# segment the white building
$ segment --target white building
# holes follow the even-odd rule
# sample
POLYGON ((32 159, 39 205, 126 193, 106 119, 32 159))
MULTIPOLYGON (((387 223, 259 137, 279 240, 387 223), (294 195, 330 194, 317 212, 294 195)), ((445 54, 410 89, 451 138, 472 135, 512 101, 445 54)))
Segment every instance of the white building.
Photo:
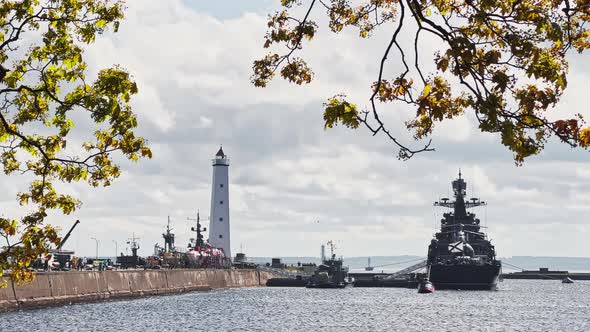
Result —
POLYGON ((211 203, 209 233, 209 243, 218 248, 222 248, 226 256, 231 258, 230 235, 229 197, 229 183, 228 178, 229 160, 221 148, 220 148, 212 162, 213 169, 212 188, 211 203))

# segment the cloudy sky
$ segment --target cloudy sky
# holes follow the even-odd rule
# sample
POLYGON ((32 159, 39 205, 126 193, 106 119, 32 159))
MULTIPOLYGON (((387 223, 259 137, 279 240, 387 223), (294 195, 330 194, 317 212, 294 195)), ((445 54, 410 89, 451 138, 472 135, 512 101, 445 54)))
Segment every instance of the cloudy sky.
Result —
MULTIPOLYGON (((589 198, 587 186, 590 181, 589 153, 552 142, 542 155, 529 159, 523 167, 515 167, 511 153, 500 145, 498 137, 479 133, 469 116, 437 127, 433 145, 437 152, 422 154, 406 162, 397 161, 395 148, 382 137, 371 137, 366 130, 349 131, 341 128, 325 131, 322 124, 322 102, 329 96, 345 91, 359 105, 367 105, 370 82, 374 81, 388 28, 368 40, 358 40, 355 30, 335 36, 323 30, 304 53, 317 75, 314 83, 300 88, 276 79, 267 89, 254 88, 249 82, 252 61, 266 53, 262 48, 267 13, 276 11, 278 0, 219 1, 199 0, 145 0, 128 2, 127 18, 117 34, 101 36, 85 55, 91 73, 117 63, 130 70, 141 90, 133 103, 139 118, 141 134, 149 140, 155 158, 137 163, 124 163, 124 174, 110 187, 96 190, 80 184, 66 188, 84 201, 83 207, 72 216, 52 216, 52 222, 67 229, 76 218, 82 221, 67 246, 82 255, 93 256, 96 245, 90 236, 100 239, 100 255, 114 255, 116 240, 121 252, 132 233, 141 238, 141 255, 150 255, 156 242, 160 242, 169 215, 180 247, 187 245, 191 218, 199 210, 208 217, 212 171, 210 161, 221 144, 231 160, 230 177, 231 234, 233 253, 242 247, 248 256, 318 256, 320 244, 333 239, 344 256, 423 254, 443 211, 433 208, 432 202, 450 193, 450 184, 460 167, 468 183, 469 196, 479 196, 490 205, 475 211, 485 223, 500 255, 586 256, 590 251, 589 198)), ((581 57, 572 59, 568 90, 556 114, 590 114, 583 100, 590 82, 590 71, 581 57)), ((5 211, 18 211, 14 193, 27 187, 21 180, 3 177, 0 194, 1 206, 5 211)), ((399 138, 409 142, 412 136, 401 129, 401 123, 413 113, 390 105, 382 110, 399 138)), ((422 53, 431 54, 436 47, 425 42, 422 53)))

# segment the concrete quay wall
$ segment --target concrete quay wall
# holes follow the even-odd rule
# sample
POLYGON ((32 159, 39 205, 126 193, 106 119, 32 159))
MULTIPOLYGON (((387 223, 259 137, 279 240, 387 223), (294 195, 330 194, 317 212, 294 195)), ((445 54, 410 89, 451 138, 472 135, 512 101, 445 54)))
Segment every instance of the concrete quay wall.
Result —
POLYGON ((119 298, 138 297, 152 295, 178 293, 219 288, 246 287, 264 286, 267 280, 276 276, 271 272, 251 270, 178 269, 180 270, 131 270, 109 271, 80 271, 37 273, 33 282, 21 285, 12 282, 6 277, 0 280, 6 280, 9 284, 4 288, 0 288, 0 312, 84 302, 88 302, 119 298))

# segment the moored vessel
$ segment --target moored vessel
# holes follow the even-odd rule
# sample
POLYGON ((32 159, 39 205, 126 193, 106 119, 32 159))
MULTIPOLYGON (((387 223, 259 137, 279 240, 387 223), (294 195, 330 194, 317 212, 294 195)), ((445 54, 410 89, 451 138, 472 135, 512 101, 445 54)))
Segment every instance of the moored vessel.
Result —
POLYGON ((188 250, 186 254, 189 267, 208 268, 222 268, 231 266, 231 259, 225 255, 223 249, 214 247, 211 243, 205 242, 203 232, 208 229, 201 227, 200 218, 200 214, 197 210, 197 219, 188 219, 196 221, 196 227, 191 227, 191 231, 196 232, 196 237, 190 239, 188 246, 188 250))
POLYGON ((486 203, 477 198, 465 199, 467 184, 461 177, 461 171, 458 177, 452 184, 455 200, 451 201, 447 198, 443 198, 433 205, 449 208, 454 211, 443 214, 440 231, 436 233, 429 246, 427 264, 429 279, 437 289, 496 290, 501 268, 501 261, 496 259, 495 248, 488 239, 480 224, 480 220, 476 218, 475 214, 466 210, 470 208, 486 205, 486 203))
POLYGON ((348 277, 348 267, 343 266, 343 262, 342 258, 336 258, 334 251, 334 245, 332 241, 327 243, 331 250, 331 254, 329 259, 326 259, 324 253, 324 248, 322 245, 322 264, 320 264, 309 279, 306 285, 307 288, 343 288, 350 284, 351 284, 348 277))

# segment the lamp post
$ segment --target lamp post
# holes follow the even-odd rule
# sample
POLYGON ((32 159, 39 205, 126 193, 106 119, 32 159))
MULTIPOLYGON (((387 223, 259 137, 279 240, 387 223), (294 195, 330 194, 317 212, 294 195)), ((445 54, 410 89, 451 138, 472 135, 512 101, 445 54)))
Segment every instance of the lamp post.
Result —
POLYGON ((115 254, 115 259, 116 261, 118 250, 118 245, 117 241, 113 240, 112 240, 115 244, 115 249, 116 247, 115 254))
POLYGON ((94 238, 96 237, 91 237, 91 239, 95 240, 96 244, 96 258, 98 258, 98 251, 99 243, 98 239, 94 238))

